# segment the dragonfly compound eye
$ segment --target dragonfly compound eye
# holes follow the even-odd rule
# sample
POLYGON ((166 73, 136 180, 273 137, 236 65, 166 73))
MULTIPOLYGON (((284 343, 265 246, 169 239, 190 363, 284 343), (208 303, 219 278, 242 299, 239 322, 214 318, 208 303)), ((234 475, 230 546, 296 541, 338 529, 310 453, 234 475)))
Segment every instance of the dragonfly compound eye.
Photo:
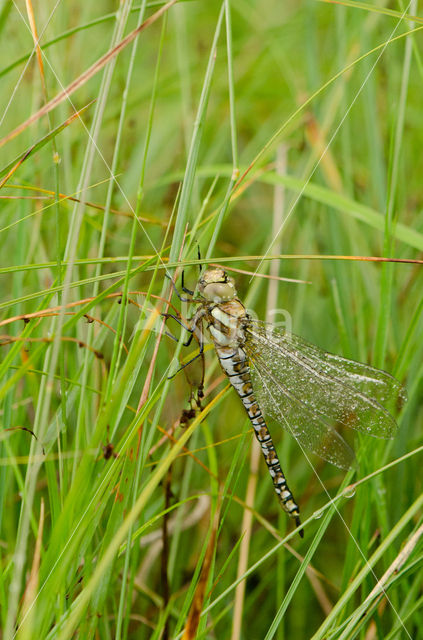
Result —
POLYGON ((231 282, 213 282, 205 285, 202 292, 203 297, 207 299, 205 300, 216 302, 228 301, 234 299, 236 292, 234 287, 231 282))
POLYGON ((224 270, 220 268, 216 268, 212 269, 208 269, 202 276, 199 281, 199 292, 207 301, 216 302, 220 302, 232 300, 236 297, 236 291, 234 281, 232 278, 228 277, 224 270))

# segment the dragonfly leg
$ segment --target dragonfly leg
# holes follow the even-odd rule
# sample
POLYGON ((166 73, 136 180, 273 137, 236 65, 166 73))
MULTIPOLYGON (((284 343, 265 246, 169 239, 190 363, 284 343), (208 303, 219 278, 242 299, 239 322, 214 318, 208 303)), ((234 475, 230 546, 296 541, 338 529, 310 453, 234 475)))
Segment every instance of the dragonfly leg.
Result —
POLYGON ((179 342, 178 338, 169 332, 169 331, 166 330, 162 333, 168 337, 175 341, 175 342, 179 342))
POLYGON ((196 313, 190 322, 190 326, 187 330, 191 333, 187 340, 183 345, 184 347, 188 347, 192 341, 193 337, 195 336, 199 344, 199 353, 189 362, 191 362, 201 356, 202 369, 201 380, 197 387, 197 396, 195 400, 198 407, 201 409, 201 400, 204 396, 205 363, 204 348, 204 336, 200 326, 201 320, 203 316, 203 312, 201 310, 196 313))
POLYGON ((199 408, 201 408, 201 400, 204 396, 204 391, 205 369, 205 365, 204 348, 199 355, 201 356, 202 364, 202 373, 201 380, 197 388, 197 395, 196 402, 199 408))
POLYGON ((181 326, 187 331, 191 333, 193 332, 193 329, 187 325, 177 316, 173 314, 169 313, 161 313, 161 316, 165 318, 166 319, 172 318, 173 319, 181 326))
POLYGON ((189 399, 189 409, 183 409, 180 419, 180 425, 187 425, 190 419, 194 418, 197 412, 203 409, 201 401, 204 396, 203 390, 204 388, 204 377, 205 373, 204 360, 204 351, 200 354, 202 357, 202 375, 200 383, 194 383, 190 380, 186 368, 184 370, 187 380, 191 388, 189 399))
POLYGON ((190 321, 190 326, 185 325, 180 318, 172 314, 166 313, 162 314, 163 316, 168 318, 170 317, 177 321, 180 325, 190 333, 188 340, 184 343, 184 346, 189 346, 195 334, 199 344, 199 351, 196 355, 183 365, 172 375, 167 378, 172 379, 183 369, 200 357, 202 358, 203 366, 203 372, 201 385, 199 388, 199 393, 198 397, 201 398, 203 394, 202 392, 204 379, 204 337, 200 327, 199 326, 204 315, 204 310, 199 309, 190 321))
POLYGON ((181 279, 181 287, 183 291, 191 296, 195 295, 194 294, 194 291, 189 289, 185 287, 184 280, 184 270, 182 270, 181 279))
MULTIPOLYGON (((198 260, 201 260, 200 246, 198 244, 197 246, 197 250, 198 260)), ((200 264, 198 264, 199 270, 200 275, 202 271, 202 265, 200 264)))
POLYGON ((174 378, 178 373, 184 369, 193 362, 203 355, 203 351, 198 352, 195 356, 185 363, 179 367, 175 373, 168 377, 169 380, 174 378))
MULTIPOLYGON (((173 289, 180 301, 185 302, 192 302, 191 298, 186 298, 182 296, 181 295, 173 279, 170 275, 166 274, 165 273, 166 277, 170 280, 173 289)), ((184 291, 190 295, 193 295, 193 291, 187 290, 183 288, 184 291)), ((183 279, 183 271, 182 273, 182 281, 183 279)))
MULTIPOLYGON (((199 352, 192 358, 187 362, 180 366, 175 373, 168 377, 168 379, 173 379, 178 373, 200 357, 202 358, 203 364, 203 369, 202 382, 199 388, 201 392, 199 397, 202 397, 202 390, 204 378, 204 345, 201 332, 200 334, 199 341, 199 352)), ((190 343, 194 334, 194 329, 193 329, 190 337, 189 342, 190 343)))
MULTIPOLYGON (((184 348, 185 347, 189 346, 193 338, 195 330, 194 328, 187 325, 177 316, 173 314, 167 313, 160 314, 167 319, 171 318, 173 319, 188 332, 190 333, 190 335, 186 342, 183 343, 184 348)), ((176 341, 179 341, 176 337, 167 332, 164 333, 176 341)))

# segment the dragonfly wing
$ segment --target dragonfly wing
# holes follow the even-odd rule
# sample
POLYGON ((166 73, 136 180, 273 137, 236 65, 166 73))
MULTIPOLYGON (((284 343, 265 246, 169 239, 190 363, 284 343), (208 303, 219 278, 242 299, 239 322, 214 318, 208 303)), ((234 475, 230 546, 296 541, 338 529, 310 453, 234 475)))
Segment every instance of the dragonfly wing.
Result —
MULTIPOLYGON (((355 389, 375 399, 382 405, 391 402, 400 407, 407 400, 407 395, 403 386, 395 377, 380 369, 327 352, 297 336, 293 334, 285 334, 284 343, 291 342, 293 347, 298 349, 326 373, 353 385, 355 389)), ((273 329, 273 338, 277 343, 282 332, 273 329)))
POLYGON ((354 459, 354 453, 344 440, 333 428, 325 417, 303 403, 297 393, 286 386, 278 377, 261 354, 255 352, 254 356, 250 353, 253 388, 263 412, 268 416, 274 419, 280 424, 299 442, 300 446, 306 448, 339 467, 346 469, 350 468, 354 459))
POLYGON ((395 420, 379 401, 397 400, 403 397, 401 384, 386 373, 368 366, 327 353, 293 335, 264 324, 249 322, 246 327, 247 337, 246 347, 253 366, 265 368, 268 376, 282 388, 288 390, 292 399, 331 425, 343 424, 373 436, 388 438, 393 436, 397 428, 395 420))

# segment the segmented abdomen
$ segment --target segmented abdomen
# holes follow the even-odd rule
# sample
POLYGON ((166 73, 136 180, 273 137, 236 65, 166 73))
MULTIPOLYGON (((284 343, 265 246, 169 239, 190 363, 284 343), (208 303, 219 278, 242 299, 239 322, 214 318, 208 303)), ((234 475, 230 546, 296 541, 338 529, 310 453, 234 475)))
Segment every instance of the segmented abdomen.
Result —
POLYGON ((295 520, 298 526, 300 524, 299 509, 289 488, 270 434, 253 391, 248 357, 242 347, 234 347, 228 346, 222 347, 215 344, 217 354, 222 367, 241 399, 253 426, 256 437, 259 442, 272 479, 275 491, 283 508, 295 520))

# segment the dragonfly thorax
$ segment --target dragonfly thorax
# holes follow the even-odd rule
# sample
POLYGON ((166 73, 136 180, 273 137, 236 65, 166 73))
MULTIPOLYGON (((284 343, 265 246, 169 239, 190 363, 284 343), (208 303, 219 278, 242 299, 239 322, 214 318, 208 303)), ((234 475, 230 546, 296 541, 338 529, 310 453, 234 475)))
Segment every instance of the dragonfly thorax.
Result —
POLYGON ((206 316, 208 323, 208 329, 214 341, 216 348, 223 347, 236 347, 243 344, 245 340, 244 322, 247 317, 245 308, 239 300, 234 299, 228 301, 217 303, 212 305, 208 305, 206 316))
POLYGON ((219 268, 207 269, 199 279, 198 290, 201 296, 210 302, 220 303, 220 302, 233 300, 236 296, 236 291, 234 281, 231 277, 229 277, 223 269, 219 268))

